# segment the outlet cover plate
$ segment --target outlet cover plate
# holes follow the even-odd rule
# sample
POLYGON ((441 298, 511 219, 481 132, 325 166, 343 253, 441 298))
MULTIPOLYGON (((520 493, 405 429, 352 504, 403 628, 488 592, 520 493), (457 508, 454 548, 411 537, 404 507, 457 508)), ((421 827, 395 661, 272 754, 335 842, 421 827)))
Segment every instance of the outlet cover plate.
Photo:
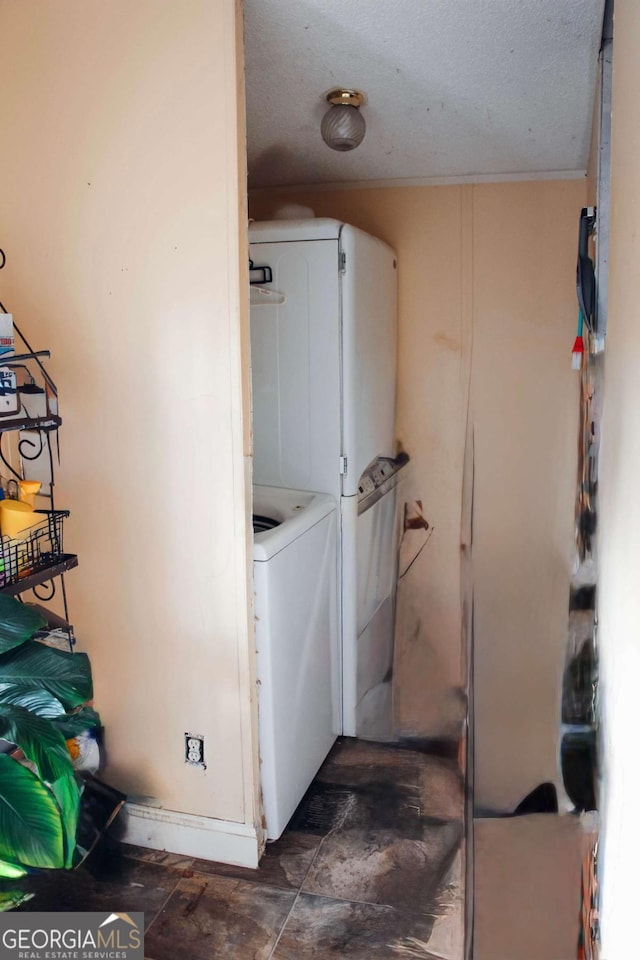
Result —
POLYGON ((185 742, 185 761, 188 765, 206 769, 204 750, 204 735, 196 733, 185 732, 184 736, 185 742))

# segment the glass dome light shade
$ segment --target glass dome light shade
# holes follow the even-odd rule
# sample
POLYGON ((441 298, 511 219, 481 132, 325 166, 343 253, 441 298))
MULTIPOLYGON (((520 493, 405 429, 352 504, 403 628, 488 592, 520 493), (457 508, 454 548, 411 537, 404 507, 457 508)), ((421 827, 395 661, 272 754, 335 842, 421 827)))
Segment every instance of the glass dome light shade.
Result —
POLYGON ((365 121, 358 108, 348 104, 340 103, 331 107, 324 116, 321 123, 321 135, 326 144, 332 149, 343 152, 355 149, 362 141, 365 135, 366 127, 365 121))

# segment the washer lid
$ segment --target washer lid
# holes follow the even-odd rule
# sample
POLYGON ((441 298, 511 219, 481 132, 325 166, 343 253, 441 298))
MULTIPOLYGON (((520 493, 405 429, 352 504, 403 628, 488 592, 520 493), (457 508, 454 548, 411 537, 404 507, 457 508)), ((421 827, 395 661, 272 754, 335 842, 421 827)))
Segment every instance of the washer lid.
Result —
POLYGON ((254 485, 254 512, 282 521, 277 526, 254 535, 253 558, 255 562, 266 562, 313 527, 331 512, 337 510, 334 498, 328 495, 258 485, 254 485))

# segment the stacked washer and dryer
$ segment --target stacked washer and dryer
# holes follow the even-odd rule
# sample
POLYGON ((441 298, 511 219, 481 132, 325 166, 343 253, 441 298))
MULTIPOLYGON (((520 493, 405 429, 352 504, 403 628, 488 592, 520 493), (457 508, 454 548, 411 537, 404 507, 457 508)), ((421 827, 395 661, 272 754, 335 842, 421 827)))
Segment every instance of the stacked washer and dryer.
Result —
POLYGON ((263 796, 268 838, 279 837, 338 734, 384 740, 393 738, 392 673, 398 533, 397 488, 407 456, 395 457, 395 417, 397 304, 396 256, 389 246, 353 227, 331 219, 255 222, 249 230, 251 264, 269 281, 252 290, 251 329, 254 465, 254 566, 260 745, 263 796))

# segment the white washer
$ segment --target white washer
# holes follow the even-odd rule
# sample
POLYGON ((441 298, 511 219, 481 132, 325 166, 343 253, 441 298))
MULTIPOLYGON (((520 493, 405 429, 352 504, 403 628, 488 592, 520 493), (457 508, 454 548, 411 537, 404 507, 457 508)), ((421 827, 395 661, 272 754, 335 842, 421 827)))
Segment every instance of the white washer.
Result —
POLYGON ((334 682, 338 657, 336 566, 337 509, 335 499, 329 495, 255 485, 253 489, 254 537, 254 574, 261 778, 268 839, 278 839, 339 733, 339 693, 334 682))

